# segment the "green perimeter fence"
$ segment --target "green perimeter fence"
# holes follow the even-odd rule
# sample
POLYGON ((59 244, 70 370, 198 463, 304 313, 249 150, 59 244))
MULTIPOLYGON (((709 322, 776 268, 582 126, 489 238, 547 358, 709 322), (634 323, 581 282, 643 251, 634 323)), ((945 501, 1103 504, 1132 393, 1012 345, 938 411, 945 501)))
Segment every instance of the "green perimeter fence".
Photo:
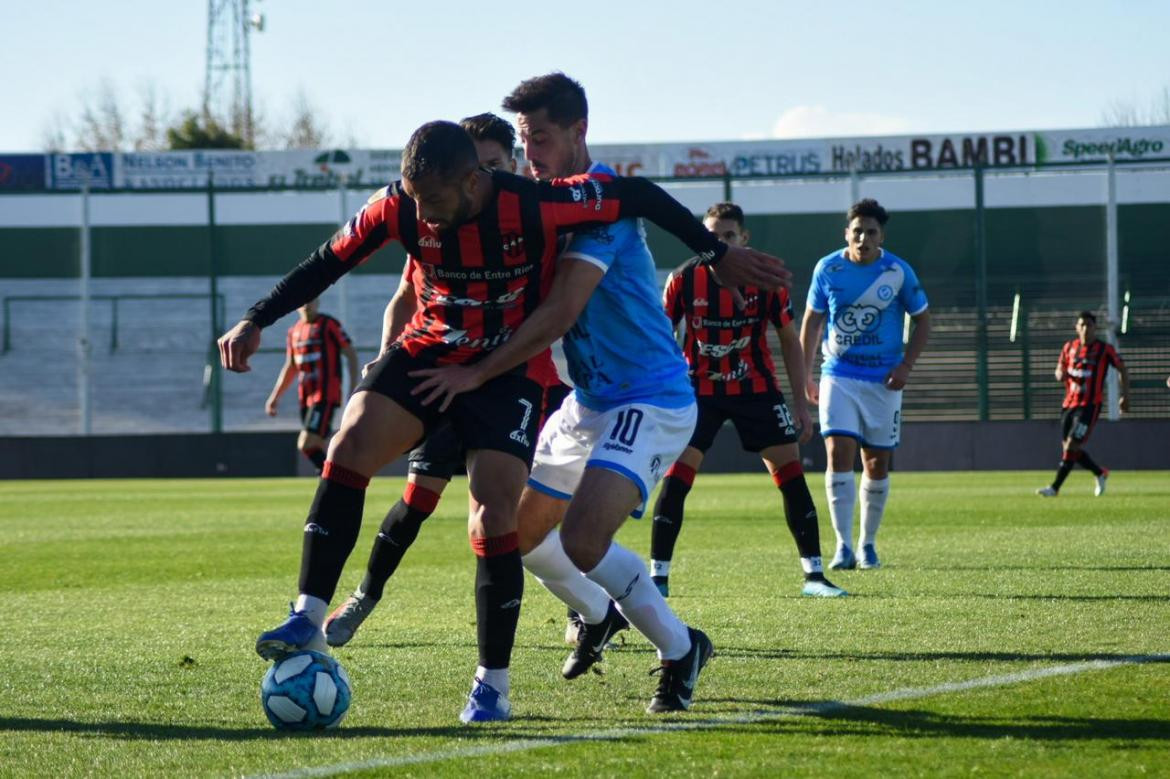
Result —
MULTIPOLYGON (((986 178, 1053 172, 1032 167, 1027 169, 974 169, 950 171, 944 175, 967 180, 973 193, 964 222, 942 220, 950 234, 925 236, 936 245, 953 242, 972 260, 960 273, 938 277, 917 263, 914 251, 902 252, 916 266, 931 303, 933 334, 904 397, 905 420, 1010 420, 1057 417, 1064 388, 1052 377, 1061 344, 1073 337, 1077 312, 1087 309, 1098 313, 1102 337, 1115 343, 1128 365, 1131 380, 1130 415, 1151 418, 1170 418, 1170 283, 1169 265, 1152 269, 1146 259, 1127 263, 1127 254, 1118 254, 1116 202, 1099 202, 1105 222, 1102 245, 1088 248, 1090 254, 1112 254, 1111 262, 1102 257, 1095 273, 1036 272, 1036 267, 1010 274, 989 254, 996 210, 985 205, 986 178)), ((206 257, 207 293, 104 293, 87 295, 91 304, 110 305, 109 352, 122 350, 120 310, 128 301, 202 299, 206 310, 204 392, 209 430, 223 430, 223 395, 213 338, 231 322, 220 289, 226 234, 233 228, 216 219, 230 198, 259 193, 283 194, 289 190, 218 190, 210 187, 177 193, 206 197, 206 217, 200 251, 206 257)), ((841 188, 840 210, 864 191, 870 178, 898 183, 899 173, 887 171, 875 174, 659 180, 681 197, 689 187, 701 188, 707 200, 755 197, 757 213, 761 186, 822 185, 830 181, 841 188)), ((0 360, 21 346, 11 337, 26 305, 37 301, 78 301, 80 295, 0 295, 3 317, 3 347, 0 360)), ((828 249, 840 240, 840 226, 819 229, 815 240, 828 249)), ((1104 165, 1050 166, 1055 173, 1102 172, 1104 165)), ((802 310, 807 279, 798 279, 792 295, 798 319, 802 310)), ((78 227, 78 245, 83 255, 92 243, 86 227, 78 227)), ((377 350, 372 338, 358 344, 364 359, 377 350)), ((900 217, 897 197, 880 197, 900 217)), ((1170 160, 1155 160, 1148 163, 1170 169, 1170 160)), ((99 194, 152 194, 137 190, 120 193, 103 191, 99 194)), ((342 191, 340 212, 345 213, 346 193, 342 191)), ((269 353, 280 342, 266 341, 269 353)), ((87 267, 89 258, 81 258, 78 267, 87 267)), ((804 220, 799 213, 785 218, 804 220)), ((1162 196, 1170 204, 1170 191, 1162 196)))

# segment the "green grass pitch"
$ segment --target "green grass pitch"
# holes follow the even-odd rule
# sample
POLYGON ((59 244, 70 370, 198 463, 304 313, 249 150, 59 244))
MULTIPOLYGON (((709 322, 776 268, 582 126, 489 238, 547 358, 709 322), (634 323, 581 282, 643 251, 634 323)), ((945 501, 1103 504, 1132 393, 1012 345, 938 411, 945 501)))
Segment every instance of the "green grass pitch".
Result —
MULTIPOLYGON (((798 564, 775 487, 761 469, 759 474, 698 477, 672 570, 672 607, 712 637, 718 653, 700 679, 692 711, 666 719, 643 713, 655 686, 653 650, 639 635, 606 655, 603 673, 564 682, 563 608, 529 576, 512 668, 514 722, 467 728, 457 721, 475 667, 474 562, 465 537, 465 480, 455 480, 356 641, 335 653, 353 679, 354 703, 341 729, 323 734, 283 735, 270 728, 260 708, 257 688, 266 666, 251 650, 256 634, 281 622, 296 586, 303 519, 316 484, 311 479, 0 482, 0 776, 440 775, 445 776, 780 776, 909 775, 1170 776, 1170 657, 1170 622, 1170 472, 1115 473, 1103 498, 1093 498, 1089 474, 1075 471, 1057 500, 1032 495, 1049 473, 896 473, 878 547, 884 568, 831 574, 853 597, 834 600, 801 599, 798 564)), ((355 587, 382 513, 400 495, 401 479, 380 479, 369 489, 364 530, 338 592, 355 587)), ((649 552, 649 521, 630 521, 618 539, 644 556, 649 552)), ((820 474, 810 474, 827 559, 833 547, 820 474)))

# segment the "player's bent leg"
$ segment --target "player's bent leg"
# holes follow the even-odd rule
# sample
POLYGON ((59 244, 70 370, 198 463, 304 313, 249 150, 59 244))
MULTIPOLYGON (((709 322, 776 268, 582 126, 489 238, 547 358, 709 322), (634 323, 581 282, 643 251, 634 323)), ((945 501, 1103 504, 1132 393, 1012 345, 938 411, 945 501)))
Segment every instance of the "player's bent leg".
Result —
POLYGON ((641 490, 626 476, 602 467, 591 467, 586 470, 567 512, 563 525, 566 550, 577 566, 607 591, 624 617, 656 646, 662 665, 658 690, 647 710, 653 712, 675 711, 689 708, 698 674, 713 653, 711 643, 705 634, 682 623, 650 580, 646 566, 638 556, 611 540, 628 515, 645 500, 641 490))
POLYGON ((853 551, 852 540, 853 514, 856 497, 856 490, 853 466, 857 451, 857 440, 851 436, 841 435, 828 435, 825 440, 829 468, 825 476, 825 485, 831 520, 836 536, 836 552, 829 566, 833 570, 848 570, 856 567, 856 558, 853 551))
POLYGON ((540 491, 529 486, 522 495, 518 512, 521 539, 520 546, 524 566, 547 589, 570 608, 575 613, 566 632, 566 641, 576 647, 562 667, 562 675, 568 680, 582 675, 601 659, 603 651, 614 634, 628 627, 628 623, 617 610, 605 590, 582 574, 565 553, 560 535, 554 528, 564 517, 569 501, 540 491))
POLYGON ((449 482, 444 478, 424 476, 409 473, 405 493, 387 513, 373 542, 364 577, 360 585, 327 619, 324 626, 327 643, 333 647, 343 646, 350 641, 381 600, 386 583, 392 577, 405 554, 416 538, 424 521, 434 512, 442 492, 449 482))
POLYGON ((261 634, 256 643, 256 652, 266 659, 274 659, 303 648, 327 651, 321 627, 341 573, 359 533, 366 489, 370 476, 386 463, 401 454, 422 435, 422 422, 386 396, 364 391, 354 395, 347 406, 341 429, 330 444, 330 457, 326 462, 304 529, 299 595, 289 619, 278 628, 261 634))
POLYGON ((872 569, 880 567, 880 561, 876 552, 876 536, 882 520, 890 489, 889 468, 892 451, 887 449, 862 446, 863 473, 860 486, 861 524, 861 536, 859 540, 860 554, 858 566, 863 569, 872 569))
POLYGON ((536 577, 544 587, 577 613, 583 623, 596 624, 605 620, 609 607, 609 597, 600 587, 583 576, 567 555, 563 547, 560 533, 555 530, 566 512, 569 501, 527 487, 521 496, 517 519, 520 530, 520 548, 524 567, 536 577))
POLYGON ((489 449, 468 451, 467 465, 469 478, 469 537, 477 562, 475 594, 479 659, 471 694, 460 718, 465 723, 508 719, 511 715, 508 673, 523 592, 523 571, 518 545, 516 509, 528 472, 528 464, 515 455, 489 449))
POLYGON ((832 584, 824 576, 820 545, 818 516, 799 458, 799 447, 795 442, 766 447, 760 453, 764 463, 782 495, 786 522, 797 547, 805 582, 802 588, 802 595, 821 597, 839 597, 847 595, 846 591, 832 584))
POLYGON ((663 477, 663 485, 654 509, 651 533, 651 570, 652 580, 665 598, 669 595, 669 575, 673 554, 682 525, 686 498, 691 488, 705 453, 694 446, 688 446, 663 477))
POLYGON ((298 435, 297 448, 314 466, 319 473, 325 463, 327 442, 325 438, 311 431, 301 430, 298 435))

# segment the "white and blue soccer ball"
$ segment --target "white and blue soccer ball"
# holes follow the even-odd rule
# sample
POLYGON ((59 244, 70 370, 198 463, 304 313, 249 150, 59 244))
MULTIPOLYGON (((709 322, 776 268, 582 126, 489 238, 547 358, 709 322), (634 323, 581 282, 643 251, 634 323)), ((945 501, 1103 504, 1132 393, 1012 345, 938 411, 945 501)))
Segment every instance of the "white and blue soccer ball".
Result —
POLYGON ((336 727, 345 716, 351 701, 350 683, 346 672, 334 658, 322 653, 307 650, 291 654, 276 662, 265 675, 261 684, 261 702, 269 721, 279 730, 312 730, 336 727))

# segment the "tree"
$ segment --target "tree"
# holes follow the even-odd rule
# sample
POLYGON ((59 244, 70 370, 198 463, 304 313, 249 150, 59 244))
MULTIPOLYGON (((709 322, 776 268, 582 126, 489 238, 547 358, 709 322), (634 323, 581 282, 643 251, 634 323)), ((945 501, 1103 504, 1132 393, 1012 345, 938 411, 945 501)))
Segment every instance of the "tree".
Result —
POLYGON ((1127 127, 1149 125, 1170 124, 1170 85, 1165 85, 1161 90, 1151 101, 1148 107, 1144 109, 1132 101, 1116 100, 1102 112, 1101 123, 1107 127, 1127 127))
POLYGON ((278 144, 287 149, 320 149, 327 148, 331 141, 329 128, 318 117, 321 112, 311 104, 304 90, 300 88, 294 98, 292 106, 292 116, 287 125, 290 129, 280 140, 278 144))
POLYGON ((193 111, 186 111, 179 124, 166 130, 168 148, 175 150, 198 149, 242 149, 246 147, 242 138, 227 131, 213 117, 202 117, 193 111))
POLYGON ((87 95, 82 102, 82 109, 75 132, 75 144, 78 149, 89 152, 122 150, 126 141, 126 132, 124 112, 117 94, 109 80, 103 80, 93 95, 87 95))

